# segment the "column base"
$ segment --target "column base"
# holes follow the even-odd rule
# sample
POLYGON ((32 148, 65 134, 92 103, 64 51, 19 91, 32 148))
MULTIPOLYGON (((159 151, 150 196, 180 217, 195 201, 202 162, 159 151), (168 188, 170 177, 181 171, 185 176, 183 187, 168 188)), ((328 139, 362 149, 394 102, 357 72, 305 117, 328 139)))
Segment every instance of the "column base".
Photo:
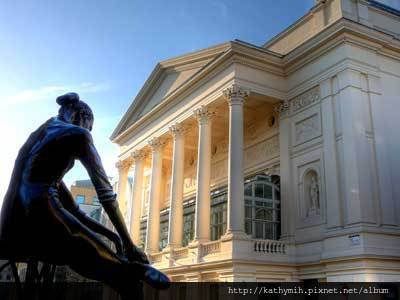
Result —
POLYGON ((162 252, 167 252, 165 253, 171 252, 175 249, 177 248, 181 248, 183 246, 179 244, 169 244, 164 248, 163 248, 162 252))
POLYGON ((145 249, 144 252, 148 255, 153 255, 160 252, 161 251, 156 250, 158 251, 156 251, 152 249, 145 249))
POLYGON ((202 244, 211 241, 208 239, 204 238, 202 239, 196 239, 190 242, 189 242, 188 246, 189 248, 193 248, 197 247, 202 244))
POLYGON ((222 236, 221 237, 221 241, 238 240, 249 240, 251 237, 244 232, 242 231, 228 231, 222 236))

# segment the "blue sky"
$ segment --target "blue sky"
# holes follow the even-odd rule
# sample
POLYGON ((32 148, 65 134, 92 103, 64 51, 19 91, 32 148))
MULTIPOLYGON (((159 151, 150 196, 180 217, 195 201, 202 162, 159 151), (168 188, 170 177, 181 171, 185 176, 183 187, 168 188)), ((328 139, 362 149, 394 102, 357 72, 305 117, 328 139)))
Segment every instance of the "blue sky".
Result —
MULTIPOLYGON (((0 5, 0 88, 2 143, 0 150, 0 203, 4 196, 17 152, 30 133, 51 116, 56 115, 58 108, 54 100, 58 95, 71 91, 78 92, 94 110, 95 118, 93 134, 94 140, 109 175, 117 174, 114 166, 118 149, 109 141, 109 136, 158 61, 235 39, 240 39, 254 44, 261 45, 307 12, 312 6, 314 0, 283 0, 279 1, 261 0, 201 0, 140 1, 104 0, 67 1, 53 0, 3 0, 0 5)), ((88 178, 87 173, 79 163, 65 178, 69 186, 74 180, 88 178)))

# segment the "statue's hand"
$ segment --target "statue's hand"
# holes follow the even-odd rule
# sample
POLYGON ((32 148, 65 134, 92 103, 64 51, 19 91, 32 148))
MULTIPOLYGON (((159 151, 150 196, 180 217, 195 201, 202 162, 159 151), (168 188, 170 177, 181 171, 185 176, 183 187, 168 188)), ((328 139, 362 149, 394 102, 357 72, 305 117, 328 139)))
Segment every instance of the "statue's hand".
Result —
POLYGON ((125 247, 125 254, 129 261, 134 261, 139 262, 145 264, 149 264, 149 261, 147 256, 141 249, 137 247, 133 244, 130 245, 126 246, 125 247))

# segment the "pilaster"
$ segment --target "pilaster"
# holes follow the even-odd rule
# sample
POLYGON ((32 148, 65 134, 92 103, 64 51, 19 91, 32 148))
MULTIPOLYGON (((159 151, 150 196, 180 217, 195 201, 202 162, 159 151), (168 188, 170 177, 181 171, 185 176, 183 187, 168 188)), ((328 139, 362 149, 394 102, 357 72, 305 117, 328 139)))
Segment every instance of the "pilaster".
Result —
POLYGON ((341 202, 341 197, 339 191, 339 182, 338 163, 336 146, 335 119, 335 113, 333 99, 333 86, 336 81, 336 78, 330 78, 320 83, 322 117, 323 139, 323 155, 325 175, 326 200, 327 206, 327 228, 334 228, 343 225, 343 210, 341 202))

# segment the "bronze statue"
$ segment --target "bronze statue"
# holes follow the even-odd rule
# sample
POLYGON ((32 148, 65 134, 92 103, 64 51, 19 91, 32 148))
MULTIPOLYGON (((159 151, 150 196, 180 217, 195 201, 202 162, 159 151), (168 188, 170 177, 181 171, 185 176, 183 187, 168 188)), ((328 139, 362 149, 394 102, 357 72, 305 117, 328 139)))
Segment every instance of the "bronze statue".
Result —
POLYGON ((168 277, 150 266, 146 255, 132 243, 118 207, 115 194, 109 182, 90 134, 94 119, 93 114, 89 106, 79 99, 78 93, 70 93, 56 98, 60 107, 58 116, 50 119, 33 132, 20 150, 15 164, 8 190, 4 199, 0 220, 0 240, 12 253, 33 257, 38 260, 59 265, 68 265, 83 276, 106 283, 119 291, 126 294, 135 282, 143 281, 156 288, 166 288, 170 285, 168 277), (77 158, 87 170, 95 188, 100 202, 115 227, 117 234, 89 217, 80 209, 62 180, 63 176, 72 168, 77 158), (116 253, 101 240, 96 233, 103 235, 115 243, 116 253))

